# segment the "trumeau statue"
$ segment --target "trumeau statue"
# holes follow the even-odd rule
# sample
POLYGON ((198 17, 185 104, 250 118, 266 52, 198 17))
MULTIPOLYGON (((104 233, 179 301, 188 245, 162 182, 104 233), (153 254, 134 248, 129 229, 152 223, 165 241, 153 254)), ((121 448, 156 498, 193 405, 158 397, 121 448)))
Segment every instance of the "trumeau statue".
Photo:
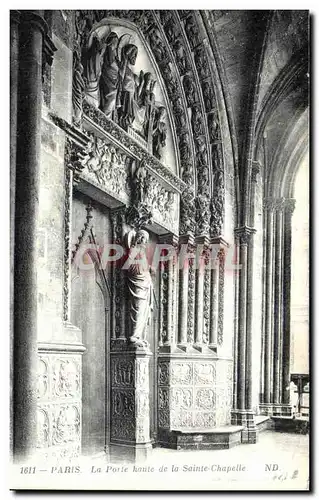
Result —
MULTIPOLYGON (((147 346, 146 335, 147 326, 149 322, 151 313, 153 309, 153 292, 154 294, 152 279, 149 266, 145 264, 139 263, 132 263, 128 270, 127 278, 128 282, 129 300, 130 334, 130 341, 138 346, 147 346)), ((146 247, 149 241, 149 235, 147 231, 141 229, 137 231, 133 229, 126 234, 126 242, 129 250, 133 249, 136 261, 140 257, 146 261, 146 247)))
MULTIPOLYGON (((85 95, 90 104, 101 109, 109 119, 115 120, 127 133, 131 129, 140 136, 159 159, 161 159, 161 152, 166 143, 167 127, 165 122, 166 116, 166 111, 164 106, 156 101, 155 91, 156 81, 151 73, 140 71, 138 75, 133 71, 138 55, 138 47, 134 44, 133 35, 127 33, 120 36, 107 25, 101 25, 94 29, 88 37, 82 50, 82 62, 84 69, 85 95)), ((79 69, 74 69, 74 83, 76 87, 74 91, 74 108, 78 115, 78 96, 81 92, 79 76, 79 69)))

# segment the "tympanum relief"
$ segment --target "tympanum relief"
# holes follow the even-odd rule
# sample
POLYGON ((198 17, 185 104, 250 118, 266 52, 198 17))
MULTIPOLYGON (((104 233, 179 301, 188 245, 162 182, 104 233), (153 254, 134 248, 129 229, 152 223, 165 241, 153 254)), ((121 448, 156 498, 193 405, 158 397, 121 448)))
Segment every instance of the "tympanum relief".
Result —
POLYGON ((175 169, 172 163, 172 156, 168 151, 174 151, 166 104, 157 74, 142 42, 136 32, 125 27, 114 24, 109 21, 103 19, 97 23, 92 23, 91 28, 85 27, 86 36, 79 37, 81 42, 77 44, 78 50, 74 52, 73 83, 73 107, 74 123, 79 126, 83 97, 91 105, 101 110, 107 118, 115 122, 149 152, 159 159, 170 168, 175 169))

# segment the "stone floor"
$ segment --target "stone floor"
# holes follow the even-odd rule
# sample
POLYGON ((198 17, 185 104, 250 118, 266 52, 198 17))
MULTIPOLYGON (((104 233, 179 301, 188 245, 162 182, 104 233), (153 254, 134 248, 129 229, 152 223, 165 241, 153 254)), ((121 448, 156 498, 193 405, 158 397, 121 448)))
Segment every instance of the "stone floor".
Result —
MULTIPOLYGON (((258 443, 254 444, 242 444, 231 449, 199 451, 187 450, 176 450, 161 448, 154 448, 147 461, 136 464, 122 464, 106 465, 105 458, 94 460, 96 468, 102 464, 102 471, 107 471, 108 484, 110 488, 153 490, 210 490, 214 491, 231 490, 269 490, 304 491, 308 489, 309 465, 309 435, 274 432, 268 430, 260 433, 258 443), (123 468, 127 467, 124 475, 123 468)), ((95 479, 100 479, 100 475, 95 474, 95 479)))

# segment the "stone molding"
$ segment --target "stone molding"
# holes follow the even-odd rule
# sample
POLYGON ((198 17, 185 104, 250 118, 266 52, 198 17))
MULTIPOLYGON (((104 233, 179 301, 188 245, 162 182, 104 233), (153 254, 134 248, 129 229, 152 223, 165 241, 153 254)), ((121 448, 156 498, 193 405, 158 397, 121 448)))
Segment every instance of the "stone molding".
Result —
POLYGON ((234 231, 235 235, 235 239, 241 246, 245 245, 246 246, 251 242, 252 236, 256 233, 256 229, 246 226, 242 226, 244 227, 236 228, 234 231))

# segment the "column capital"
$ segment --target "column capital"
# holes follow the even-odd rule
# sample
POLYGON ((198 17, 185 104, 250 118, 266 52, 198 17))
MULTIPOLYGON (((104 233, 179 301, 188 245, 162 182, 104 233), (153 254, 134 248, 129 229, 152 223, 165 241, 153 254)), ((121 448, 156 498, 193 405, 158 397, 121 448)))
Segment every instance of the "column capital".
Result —
POLYGON ((295 210, 296 200, 293 198, 285 198, 283 201, 283 208, 285 212, 291 215, 294 211, 295 210))
POLYGON ((240 245, 248 245, 251 239, 252 235, 256 233, 256 229, 247 226, 243 226, 243 227, 236 228, 234 231, 235 235, 235 238, 240 245))
POLYGON ((181 235, 179 238, 179 244, 186 244, 190 246, 190 247, 194 247, 195 245, 195 239, 193 235, 189 234, 185 235, 181 235))
POLYGON ((257 176, 260 174, 261 168, 262 167, 260 162, 258 160, 254 160, 252 161, 252 165, 251 176, 252 182, 256 183, 257 181, 257 176))
POLYGON ((272 212, 275 210, 276 204, 276 200, 273 198, 269 197, 265 197, 263 200, 263 206, 264 210, 267 210, 272 212))
POLYGON ((168 244, 172 246, 177 247, 179 242, 179 240, 178 236, 172 233, 165 233, 167 234, 159 235, 158 238, 159 243, 164 244, 168 244))

